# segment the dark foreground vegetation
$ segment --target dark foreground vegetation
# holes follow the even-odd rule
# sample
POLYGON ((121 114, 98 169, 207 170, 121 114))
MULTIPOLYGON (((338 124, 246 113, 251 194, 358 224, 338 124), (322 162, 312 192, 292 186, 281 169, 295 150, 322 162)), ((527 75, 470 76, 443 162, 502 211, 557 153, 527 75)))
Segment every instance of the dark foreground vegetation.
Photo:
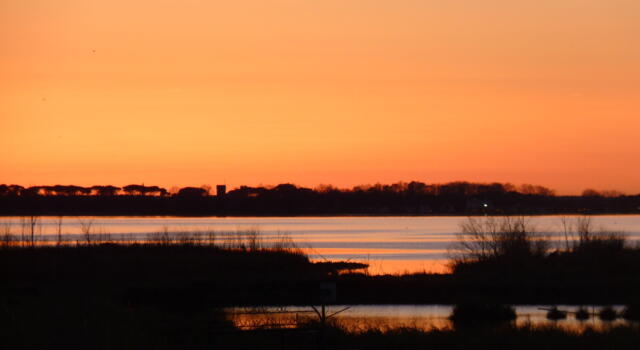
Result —
POLYGON ((559 302, 582 303, 598 300, 608 303, 633 303, 636 296, 640 295, 640 247, 635 243, 628 241, 623 233, 595 228, 590 217, 580 217, 573 219, 563 219, 563 231, 554 237, 539 233, 522 217, 509 217, 501 218, 489 217, 484 219, 470 218, 462 226, 457 253, 453 258, 452 265, 453 275, 477 285, 486 284, 505 287, 505 291, 492 293, 504 299, 544 299, 556 297, 559 302))
POLYGON ((408 183, 382 184, 359 186, 349 189, 341 189, 330 186, 323 186, 313 189, 284 184, 271 187, 254 187, 242 186, 227 192, 226 186, 218 186, 214 195, 210 186, 177 188, 171 191, 157 186, 131 185, 122 187, 110 186, 34 186, 26 188, 18 185, 0 185, 0 215, 207 215, 232 216, 344 215, 459 215, 482 214, 541 214, 564 213, 640 213, 640 195, 624 195, 616 191, 600 192, 586 189, 581 196, 558 196, 551 190, 542 186, 524 185, 517 187, 511 184, 455 182, 443 184, 428 184, 416 181, 408 183))
MULTIPOLYGON (((439 300, 453 300, 444 296, 452 286, 457 296, 477 297, 474 289, 456 287, 455 276, 431 276, 377 277, 338 273, 340 269, 361 267, 341 264, 313 264, 303 255, 290 248, 269 249, 244 247, 223 248, 191 243, 167 244, 132 244, 128 245, 98 244, 54 247, 13 247, 0 250, 0 348, 12 349, 344 349, 541 349, 635 349, 640 339, 640 328, 634 324, 580 332, 554 327, 517 326, 507 323, 514 318, 509 308, 495 303, 488 306, 466 303, 457 308, 452 317, 454 328, 426 330, 415 328, 392 329, 381 326, 357 330, 343 326, 338 322, 329 322, 323 325, 312 319, 293 328, 240 329, 228 320, 221 306, 230 305, 283 304, 318 305, 321 297, 318 286, 323 281, 332 280, 338 283, 338 303, 357 302, 357 295, 394 295, 391 290, 403 290, 414 298, 422 293, 421 303, 438 300, 429 291, 434 288, 443 290, 439 300), (412 285, 405 282, 411 279, 422 282, 412 285), (354 279, 364 281, 361 285, 353 285, 354 279), (390 283, 380 285, 380 278, 390 283), (378 288, 377 292, 361 288, 378 288)), ((411 301, 400 294, 390 302, 411 301)))
MULTIPOLYGON (((553 349, 636 349, 640 336, 640 331, 637 326, 621 327, 614 327, 604 330, 588 330, 584 332, 574 332, 556 327, 536 327, 530 326, 518 327, 508 326, 467 329, 451 329, 426 331, 413 328, 403 328, 387 330, 381 329, 370 329, 363 332, 350 332, 338 327, 333 327, 326 331, 326 349, 454 349, 464 350, 473 349, 524 349, 528 350, 553 349)), ((253 349, 319 349, 312 337, 303 338, 299 335, 289 335, 284 338, 270 334, 248 333, 231 346, 234 348, 253 349)))
MULTIPOLYGON (((561 239, 544 237, 536 233, 523 218, 488 218, 469 219, 463 226, 456 255, 452 256, 452 274, 368 275, 363 264, 344 262, 313 263, 287 239, 268 247, 262 246, 256 232, 246 232, 224 242, 216 241, 204 233, 198 237, 172 237, 162 233, 148 243, 124 242, 115 243, 96 239, 39 246, 33 241, 2 240, 0 252, 0 347, 11 349, 72 348, 135 349, 202 349, 206 348, 285 349, 413 349, 420 348, 485 349, 508 348, 633 349, 640 340, 640 330, 634 322, 628 326, 578 332, 554 328, 516 327, 509 323, 515 315, 506 304, 536 304, 629 305, 624 314, 627 319, 638 320, 640 288, 640 251, 618 233, 594 230, 588 218, 567 222, 561 239), (239 329, 226 317, 223 306, 295 305, 307 306, 321 303, 350 304, 383 303, 455 304, 452 329, 426 331, 417 328, 387 329, 383 327, 354 330, 329 322, 322 324, 312 320, 293 329, 239 329), (337 293, 335 299, 329 299, 320 286, 335 282, 337 293)), ((599 318, 620 317, 607 308, 601 308, 599 318)))
MULTIPOLYGON (((85 243, 72 246, 47 246, 11 245, 0 248, 0 349, 86 348, 189 349, 210 347, 216 340, 214 330, 224 333, 235 330, 219 307, 227 305, 282 303, 312 304, 318 302, 320 281, 337 272, 332 264, 313 264, 302 254, 288 246, 262 248, 250 242, 224 247, 194 241, 141 244, 85 243)), ((345 262, 338 267, 350 266, 345 262)))

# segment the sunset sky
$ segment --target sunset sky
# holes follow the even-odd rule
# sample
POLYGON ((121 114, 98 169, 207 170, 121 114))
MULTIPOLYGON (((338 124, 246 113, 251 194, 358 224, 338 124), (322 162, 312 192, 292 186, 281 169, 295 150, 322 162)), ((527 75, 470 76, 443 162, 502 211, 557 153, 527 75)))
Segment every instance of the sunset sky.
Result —
POLYGON ((586 187, 640 194, 640 0, 486 0, 480 1, 392 0, 235 0, 231 1, 161 0, 0 0, 0 183, 31 185, 75 184, 81 185, 145 183, 164 187, 226 183, 230 186, 287 183, 304 185, 333 184, 342 187, 371 183, 404 181, 445 182, 457 180, 541 184, 564 194, 580 193, 586 187))

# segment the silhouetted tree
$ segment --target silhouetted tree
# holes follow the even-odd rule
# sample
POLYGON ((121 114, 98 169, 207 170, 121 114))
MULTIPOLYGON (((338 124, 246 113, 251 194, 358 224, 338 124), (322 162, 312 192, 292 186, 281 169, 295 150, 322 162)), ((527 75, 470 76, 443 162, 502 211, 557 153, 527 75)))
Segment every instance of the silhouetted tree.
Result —
POLYGON ((147 186, 149 187, 142 186, 141 191, 143 195, 163 196, 167 194, 167 190, 163 188, 161 188, 157 186, 147 186))
POLYGON ((70 196, 87 195, 91 195, 91 188, 87 188, 79 186, 71 185, 66 186, 64 185, 56 185, 49 188, 48 190, 54 193, 59 196, 70 196))
POLYGON ((127 195, 136 196, 143 195, 145 191, 145 186, 132 184, 133 185, 128 185, 123 187, 122 189, 127 195))
POLYGON ((109 185, 107 186, 92 186, 91 188, 96 195, 101 196, 112 196, 116 195, 119 190, 122 188, 109 185))
POLYGON ((248 197, 254 198, 262 195, 268 191, 263 187, 256 187, 242 186, 234 190, 228 191, 227 196, 239 198, 250 198, 248 197))
POLYGON ((210 185, 201 185, 203 186, 199 186, 206 191, 206 194, 207 196, 211 194, 212 186, 210 185))
POLYGON ((604 197, 611 198, 619 197, 624 196, 624 193, 621 192, 616 190, 606 190, 601 192, 604 197))
POLYGON ((8 186, 9 194, 14 196, 18 196, 22 194, 22 192, 25 188, 19 185, 10 185, 8 186))
POLYGON ((40 193, 41 187, 39 186, 33 186, 23 190, 21 195, 26 196, 38 196, 40 193))
POLYGON ((9 188, 10 187, 4 184, 0 184, 0 196, 6 196, 10 193, 9 188))
POLYGON ((536 185, 526 184, 522 184, 519 189, 519 192, 526 195, 547 196, 554 196, 555 192, 552 190, 542 186, 536 185))
POLYGON ((202 188, 192 187, 184 187, 186 188, 181 188, 178 193, 177 196, 182 197, 192 197, 190 198, 197 197, 205 197, 207 194, 206 190, 202 188))
POLYGON ((586 189, 582 192, 582 196, 585 197, 600 197, 601 195, 599 192, 593 189, 586 189))

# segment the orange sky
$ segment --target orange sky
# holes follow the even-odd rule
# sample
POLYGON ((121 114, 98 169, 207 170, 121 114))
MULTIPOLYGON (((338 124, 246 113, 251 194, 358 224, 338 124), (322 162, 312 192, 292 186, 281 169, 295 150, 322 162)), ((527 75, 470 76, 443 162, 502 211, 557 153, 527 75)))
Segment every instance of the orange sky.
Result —
POLYGON ((460 180, 542 184, 564 193, 579 193, 586 187, 640 193, 640 2, 636 0, 488 0, 484 1, 376 0, 241 0, 227 1, 167 0, 109 1, 87 0, 4 0, 0 2, 0 183, 93 185, 143 183, 169 187, 224 183, 231 186, 290 182, 310 186, 328 182, 340 186, 406 180, 441 182, 460 180))

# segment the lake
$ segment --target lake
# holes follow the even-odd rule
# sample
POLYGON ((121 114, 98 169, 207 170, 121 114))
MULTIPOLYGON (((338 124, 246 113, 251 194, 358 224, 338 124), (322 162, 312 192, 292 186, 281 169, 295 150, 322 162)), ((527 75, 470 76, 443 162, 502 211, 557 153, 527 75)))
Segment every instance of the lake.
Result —
MULTIPOLYGON (((447 270, 446 264, 455 245, 457 235, 460 231, 460 225, 468 218, 452 216, 443 217, 431 216, 425 217, 204 217, 65 217, 60 220, 56 217, 39 217, 34 229, 41 242, 52 242, 60 231, 63 241, 74 242, 83 239, 83 231, 115 241, 127 240, 142 241, 153 239, 154 235, 165 230, 171 233, 186 235, 201 232, 213 232, 218 242, 223 242, 235 233, 250 230, 258 230, 261 243, 268 245, 285 237, 289 238, 315 261, 334 260, 344 260, 369 263, 369 273, 378 274, 412 272, 443 272, 447 270)), ((605 215, 592 217, 593 227, 622 232, 635 244, 640 237, 640 215, 605 215)), ((560 233, 562 216, 537 216, 527 218, 537 231, 546 233, 559 244, 563 239, 560 233)), ((25 218, 3 216, 0 220, 0 230, 18 235, 30 230, 25 218)))

